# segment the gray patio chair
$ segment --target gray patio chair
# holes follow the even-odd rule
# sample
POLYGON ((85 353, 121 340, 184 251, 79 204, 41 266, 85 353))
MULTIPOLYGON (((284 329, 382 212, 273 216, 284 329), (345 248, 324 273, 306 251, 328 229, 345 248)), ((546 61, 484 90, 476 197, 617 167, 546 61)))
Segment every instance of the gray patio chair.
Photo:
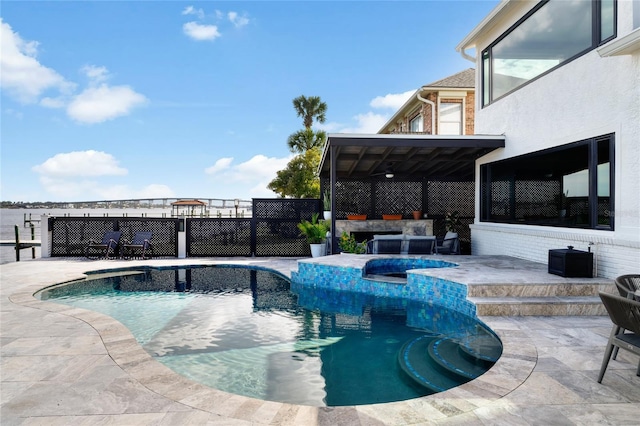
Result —
POLYGON ((108 258, 115 257, 117 254, 119 244, 122 232, 118 231, 109 231, 105 232, 101 241, 90 239, 85 249, 85 256, 90 259, 99 257, 108 258))
POLYGON ((402 244, 403 240, 400 238, 395 239, 388 239, 374 240, 374 251, 378 254, 400 254, 402 249, 402 244))
POLYGON ((460 247, 458 234, 454 232, 447 231, 441 243, 437 244, 435 249, 437 254, 460 254, 460 247))
POLYGON ((622 297, 635 298, 634 292, 640 289, 640 274, 628 274, 626 275, 622 275, 616 278, 615 281, 616 286, 619 292, 622 297))
MULTIPOLYGON (((633 294, 640 288, 640 275, 636 274, 628 274, 626 275, 621 275, 615 279, 616 288, 622 297, 630 298, 634 298, 635 300, 639 300, 639 298, 633 294)), ((613 359, 615 360, 617 356, 618 352, 618 347, 615 347, 613 354, 613 359)))
POLYGON ((150 241, 152 237, 152 232, 143 231, 141 232, 136 232, 132 240, 128 241, 129 240, 124 241, 122 245, 122 255, 124 259, 128 259, 132 257, 139 257, 142 259, 150 259, 153 255, 153 247, 150 241))
MULTIPOLYGON (((598 383, 601 383, 610 359, 614 348, 622 348, 640 356, 640 302, 620 296, 603 292, 598 293, 614 325, 610 334, 602 364, 598 378, 598 383)), ((640 376, 640 361, 635 375, 640 376)))
POLYGON ((408 254, 433 254, 436 242, 436 238, 428 236, 424 237, 418 237, 413 236, 409 237, 408 236, 406 241, 408 245, 407 250, 408 254))

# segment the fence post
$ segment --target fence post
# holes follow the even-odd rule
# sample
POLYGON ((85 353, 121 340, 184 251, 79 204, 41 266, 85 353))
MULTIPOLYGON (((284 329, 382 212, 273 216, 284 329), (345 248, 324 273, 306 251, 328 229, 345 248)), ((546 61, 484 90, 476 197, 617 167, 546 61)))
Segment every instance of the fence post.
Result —
POLYGON ((50 218, 48 214, 41 215, 40 228, 41 252, 41 258, 47 258, 51 257, 51 245, 50 243, 52 235, 52 232, 49 228, 49 220, 50 218))
POLYGON ((179 217, 180 225, 178 231, 178 258, 182 259, 187 257, 186 254, 186 247, 187 243, 186 238, 186 222, 185 224, 186 219, 183 217, 179 217))
POLYGON ((16 262, 19 262, 20 260, 20 246, 19 233, 19 229, 18 225, 15 225, 15 246, 16 258, 16 262))

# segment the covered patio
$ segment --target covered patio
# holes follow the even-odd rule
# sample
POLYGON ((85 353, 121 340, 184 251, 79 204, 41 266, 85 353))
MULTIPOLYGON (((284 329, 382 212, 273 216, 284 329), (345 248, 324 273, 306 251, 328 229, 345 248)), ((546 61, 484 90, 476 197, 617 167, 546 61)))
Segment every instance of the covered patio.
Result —
MULTIPOLYGON (((430 220, 432 235, 441 236, 445 234, 445 217, 447 213, 458 212, 460 219, 459 233, 463 253, 470 254, 470 233, 468 225, 474 221, 475 195, 475 160, 492 151, 505 146, 505 136, 467 135, 455 136, 413 134, 329 134, 324 149, 319 168, 322 193, 329 189, 331 196, 331 229, 338 231, 350 215, 366 215, 366 221, 383 221, 383 215, 401 215, 402 220, 413 220, 413 211, 422 211, 422 220, 430 220)), ((359 239, 370 238, 371 233, 384 233, 384 228, 376 229, 377 224, 369 223, 368 232, 360 232, 359 239)), ((337 251, 337 238, 332 239, 332 253, 337 251)))

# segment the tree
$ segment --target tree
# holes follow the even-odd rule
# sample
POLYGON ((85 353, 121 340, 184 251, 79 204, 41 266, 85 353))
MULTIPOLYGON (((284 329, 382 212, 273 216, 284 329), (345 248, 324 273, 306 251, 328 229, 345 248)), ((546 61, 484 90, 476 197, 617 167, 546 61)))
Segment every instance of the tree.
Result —
POLYGON ((316 172, 320 161, 320 148, 313 148, 296 156, 287 164, 286 168, 277 172, 277 176, 268 185, 268 189, 272 190, 281 197, 304 198, 319 198, 320 194, 320 188, 318 176, 316 172))
POLYGON ((317 172, 321 155, 321 151, 326 139, 326 132, 319 130, 315 132, 312 128, 314 120, 325 123, 327 106, 318 96, 306 97, 302 95, 293 100, 293 105, 298 116, 303 118, 304 129, 291 134, 288 138, 287 143, 291 151, 298 154, 287 165, 285 169, 277 172, 277 176, 269 183, 267 187, 282 197, 307 198, 320 198, 320 184, 317 172))
POLYGON ((320 96, 311 96, 307 98, 303 95, 293 99, 293 105, 296 112, 299 117, 303 117, 303 124, 306 129, 310 129, 312 127, 314 119, 320 123, 324 123, 326 119, 326 113, 327 107, 326 103, 322 102, 320 96))
POLYGON ((287 142, 291 152, 303 153, 314 148, 320 148, 323 146, 326 139, 326 132, 320 130, 315 132, 310 128, 305 128, 304 130, 300 130, 290 135, 287 142))

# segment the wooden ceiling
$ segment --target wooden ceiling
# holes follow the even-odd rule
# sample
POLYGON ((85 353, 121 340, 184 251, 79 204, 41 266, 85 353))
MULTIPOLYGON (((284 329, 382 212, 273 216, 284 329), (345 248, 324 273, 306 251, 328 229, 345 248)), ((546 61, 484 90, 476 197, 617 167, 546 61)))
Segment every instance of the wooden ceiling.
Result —
POLYGON ((391 167, 395 178, 419 179, 427 178, 474 180, 476 159, 494 150, 505 146, 505 136, 483 136, 479 135, 459 136, 438 136, 417 134, 369 135, 329 134, 320 165, 320 176, 330 178, 331 166, 335 164, 337 178, 366 179, 383 175, 391 167))

